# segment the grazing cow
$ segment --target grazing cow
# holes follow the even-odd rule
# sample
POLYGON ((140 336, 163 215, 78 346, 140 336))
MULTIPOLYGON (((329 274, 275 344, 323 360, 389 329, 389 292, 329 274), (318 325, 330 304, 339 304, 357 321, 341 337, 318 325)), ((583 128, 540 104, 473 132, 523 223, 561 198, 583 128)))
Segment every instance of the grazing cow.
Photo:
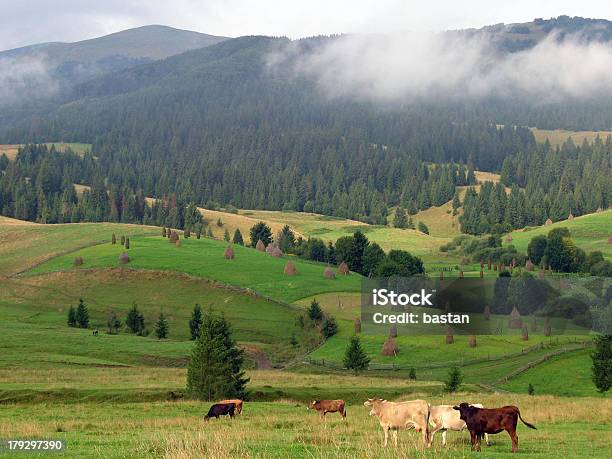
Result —
MULTIPOLYGON (((429 442, 430 446, 433 442, 433 437, 438 431, 442 431, 442 442, 443 446, 447 446, 446 437, 447 430, 460 431, 466 428, 466 423, 460 418, 460 414, 458 411, 454 410, 452 405, 439 405, 437 406, 431 406, 430 411, 429 423, 432 428, 430 432, 429 442)), ((490 446, 489 438, 487 433, 484 433, 486 444, 490 446)), ((471 405, 480 408, 484 407, 480 404, 473 404, 471 405)))
POLYGON ((518 407, 514 406, 505 406, 500 408, 488 409, 475 407, 467 403, 462 403, 452 408, 459 411, 460 417, 466 424, 470 432, 471 442, 472 449, 480 450, 481 439, 484 433, 492 434, 496 434, 504 430, 507 431, 512 441, 512 452, 518 452, 518 436, 516 432, 517 423, 519 418, 528 428, 536 429, 535 426, 523 420, 518 407))
POLYGON ((309 404, 308 409, 313 409, 319 412, 321 419, 325 420, 325 415, 329 412, 337 412, 341 415, 343 420, 347 419, 346 418, 345 401, 340 399, 341 400, 314 400, 309 404))
POLYGON ((204 416, 204 421, 207 421, 214 416, 217 420, 220 416, 229 415, 232 420, 235 414, 235 403, 220 404, 222 403, 216 403, 211 406, 206 416, 204 416))
POLYGON ((416 431, 422 433, 423 444, 429 447, 428 440, 429 434, 428 430, 429 414, 430 407, 428 402, 424 400, 416 400, 398 403, 388 401, 377 398, 367 400, 363 405, 371 408, 369 415, 377 417, 384 432, 384 441, 383 446, 387 446, 389 429, 393 431, 394 443, 397 447, 397 431, 403 428, 408 429, 415 428, 416 431))
POLYGON ((242 411, 243 405, 243 400, 237 399, 230 399, 226 400, 222 400, 216 403, 219 404, 228 404, 233 403, 235 406, 235 414, 239 415, 242 411))

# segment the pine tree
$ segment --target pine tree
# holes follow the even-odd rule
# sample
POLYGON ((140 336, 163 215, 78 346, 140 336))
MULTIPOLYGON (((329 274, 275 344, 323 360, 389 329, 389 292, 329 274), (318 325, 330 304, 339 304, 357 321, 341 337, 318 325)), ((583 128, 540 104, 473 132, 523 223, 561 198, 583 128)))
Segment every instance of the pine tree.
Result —
POLYGON ((445 382, 444 391, 451 393, 456 392, 459 388, 463 379, 463 377, 460 371, 457 367, 452 367, 449 371, 447 379, 445 382))
POLYGON ((230 234, 227 228, 225 228, 224 235, 224 241, 229 242, 230 240, 230 234))
POLYGON ((79 303, 76 310, 76 322, 79 328, 88 328, 89 324, 89 314, 86 306, 82 298, 80 298, 79 303))
POLYGON ((189 324, 191 340, 195 340, 199 335, 202 324, 202 312, 200 304, 196 304, 192 313, 191 318, 189 321, 189 324))
POLYGON ((74 306, 70 306, 68 313, 68 317, 67 322, 70 327, 77 327, 76 310, 74 306))
POLYGON ((155 327, 155 333, 159 340, 160 339, 166 339, 168 335, 169 327, 168 323, 163 313, 164 312, 161 312, 155 327))
POLYGON ((599 392, 603 393, 608 391, 612 385, 612 335, 600 335, 595 340, 595 350, 591 357, 593 363, 592 367, 593 381, 599 392))
POLYGON ((338 326, 334 317, 329 317, 325 318, 321 328, 321 332, 324 338, 327 339, 334 335, 338 332, 338 326))
POLYGON ((229 326, 224 318, 215 318, 210 311, 203 315, 201 332, 193 347, 191 360, 188 367, 187 380, 187 392, 190 396, 202 400, 211 400, 234 397, 244 397, 248 380, 244 377, 244 373, 242 369, 243 361, 242 351, 232 342, 229 326))
POLYGON ((232 242, 235 244, 237 244, 243 246, 244 244, 243 238, 241 233, 239 229, 237 227, 236 229, 233 236, 232 242))
POLYGON ((362 371, 366 370, 369 366, 370 360, 365 353, 362 347, 358 336, 354 335, 351 338, 346 350, 343 362, 345 368, 352 370, 357 374, 362 371))
POLYGON ((263 244, 267 247, 272 241, 272 233, 270 227, 263 222, 259 222, 250 229, 250 233, 251 247, 256 247, 257 241, 261 240, 263 244))
POLYGON ((311 303, 307 312, 308 316, 312 321, 317 322, 322 320, 324 316, 321 308, 319 304, 316 300, 317 299, 312 299, 311 303))
POLYGON ((127 315, 126 320, 126 325, 131 333, 138 334, 140 335, 144 333, 144 317, 139 311, 135 301, 127 315))
POLYGON ((107 329, 109 334, 116 334, 121 326, 121 322, 118 318, 116 314, 112 312, 109 317, 107 321, 107 329))
POLYGON ((403 229, 408 227, 408 220, 406 212, 404 208, 402 207, 397 207, 395 213, 393 224, 394 227, 403 229))

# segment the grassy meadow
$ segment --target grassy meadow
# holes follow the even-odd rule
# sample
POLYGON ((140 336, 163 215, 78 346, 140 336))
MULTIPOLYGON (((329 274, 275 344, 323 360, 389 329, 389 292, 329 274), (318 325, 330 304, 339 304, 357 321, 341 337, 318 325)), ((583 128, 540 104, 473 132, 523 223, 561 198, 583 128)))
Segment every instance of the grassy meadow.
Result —
MULTIPOLYGON (((46 145, 50 148, 51 146, 55 146, 56 150, 60 152, 66 151, 69 149, 78 154, 81 155, 85 154, 87 151, 91 151, 91 144, 85 143, 76 143, 54 142, 47 142, 46 145)), ((0 147, 0 156, 4 154, 11 160, 15 159, 19 149, 23 145, 19 144, 2 144, 0 147)))
MULTIPOLYGON (((194 237, 187 239, 181 239, 181 246, 177 247, 160 236, 130 237, 129 261, 126 268, 157 270, 179 272, 253 290, 258 293, 282 301, 291 302, 314 294, 339 291, 360 291, 360 275, 353 273, 347 276, 338 276, 334 279, 326 279, 323 275, 325 264, 310 262, 289 256, 275 258, 266 253, 240 246, 234 246, 235 260, 226 260, 223 255, 228 243, 207 238, 198 239, 194 237), (284 268, 288 260, 292 260, 299 274, 293 276, 284 275, 284 268)), ((75 256, 82 256, 85 262, 78 270, 118 267, 118 257, 124 250, 119 244, 113 245, 107 243, 89 247, 61 256, 56 257, 30 270, 27 275, 72 270, 75 256)))
POLYGON ((576 245, 587 252, 596 251, 601 251, 607 259, 612 258, 612 244, 608 243, 608 237, 612 236, 612 210, 606 210, 604 211, 577 217, 572 220, 565 220, 538 227, 531 227, 511 232, 512 241, 508 243, 505 236, 503 240, 504 245, 512 244, 521 252, 525 253, 528 245, 532 238, 538 235, 546 235, 551 229, 563 227, 568 228, 571 234, 572 239, 576 245))
POLYGON ((534 136, 537 143, 544 143, 547 139, 553 147, 558 146, 562 146, 570 137, 575 145, 581 145, 585 140, 590 143, 594 141, 599 136, 603 142, 608 136, 612 135, 612 132, 608 131, 579 131, 557 130, 547 130, 535 128, 530 128, 534 136))

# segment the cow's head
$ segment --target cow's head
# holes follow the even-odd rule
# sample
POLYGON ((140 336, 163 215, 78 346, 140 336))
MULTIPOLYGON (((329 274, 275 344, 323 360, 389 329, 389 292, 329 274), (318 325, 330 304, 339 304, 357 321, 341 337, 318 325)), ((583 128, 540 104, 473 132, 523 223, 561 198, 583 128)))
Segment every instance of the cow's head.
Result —
POLYGON ((320 403, 320 401, 318 400, 314 400, 308 405, 307 409, 316 409, 320 403))
POLYGON ((471 412, 475 409, 473 406, 468 403, 464 402, 463 402, 458 405, 453 406, 453 409, 458 410, 460 413, 460 418, 461 420, 466 421, 471 412))
POLYGON ((381 404, 385 402, 385 400, 378 398, 374 398, 372 399, 368 399, 365 403, 364 401, 364 406, 372 408, 371 409, 369 413, 370 416, 376 416, 378 412, 379 407, 380 408, 381 404))

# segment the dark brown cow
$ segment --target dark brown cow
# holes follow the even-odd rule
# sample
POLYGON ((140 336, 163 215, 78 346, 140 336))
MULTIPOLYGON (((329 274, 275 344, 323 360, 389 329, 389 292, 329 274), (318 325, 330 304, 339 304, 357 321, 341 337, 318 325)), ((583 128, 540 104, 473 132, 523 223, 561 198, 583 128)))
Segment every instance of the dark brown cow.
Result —
POLYGON ((210 408, 208 412, 204 417, 204 421, 209 421, 210 418, 214 417, 218 420, 220 416, 229 415, 232 420, 235 415, 235 403, 230 403, 226 404, 216 403, 218 404, 213 404, 210 408))
POLYGON ((467 403, 461 403, 460 405, 452 407, 460 412, 460 419, 465 422, 470 433, 472 450, 480 451, 481 439, 484 434, 497 434, 504 430, 507 431, 512 441, 512 452, 518 452, 518 436, 516 432, 517 423, 519 418, 529 428, 536 429, 535 426, 523 420, 518 407, 514 406, 506 406, 499 408, 488 409, 475 407, 467 403))
POLYGON ((314 400, 309 404, 308 409, 313 409, 319 412, 321 419, 325 419, 325 415, 329 412, 339 412, 343 420, 347 419, 346 418, 346 412, 345 408, 346 404, 344 400, 314 400))

